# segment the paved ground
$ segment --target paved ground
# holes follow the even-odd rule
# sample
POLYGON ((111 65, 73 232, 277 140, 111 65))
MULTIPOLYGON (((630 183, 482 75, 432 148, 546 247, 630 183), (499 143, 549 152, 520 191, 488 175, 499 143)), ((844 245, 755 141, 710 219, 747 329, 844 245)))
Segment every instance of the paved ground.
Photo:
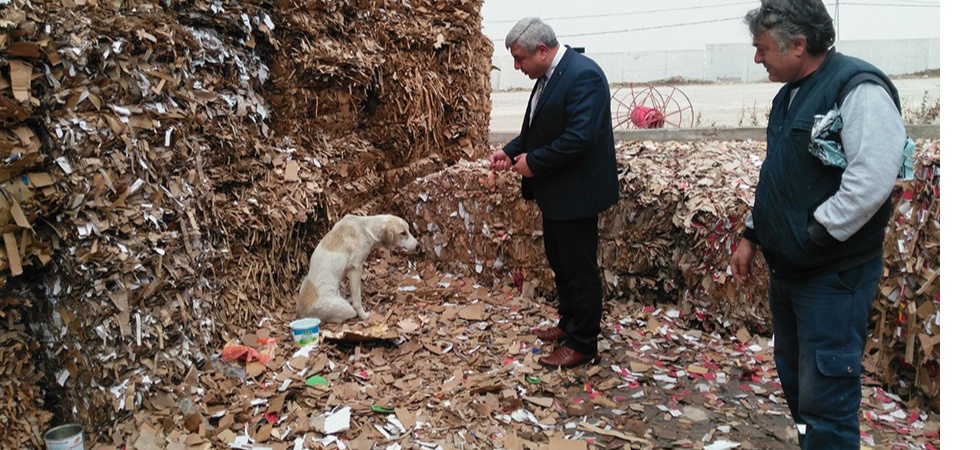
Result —
MULTIPOLYGON (((672 106, 666 110, 681 113, 673 115, 671 120, 682 123, 682 127, 739 127, 764 126, 769 105, 780 85, 776 83, 753 83, 749 84, 721 84, 665 86, 659 86, 655 89, 664 98, 679 99, 662 102, 672 106), (689 102, 682 100, 685 94, 689 102)), ((492 103, 490 132, 518 132, 529 97, 529 91, 494 92, 491 96, 492 103)), ((901 94, 905 109, 920 107, 924 99, 931 105, 939 99, 940 89, 940 77, 900 79, 894 81, 901 94)), ((621 101, 612 103, 614 124, 625 119, 631 109, 620 105, 651 104, 650 101, 643 101, 652 91, 648 88, 612 87, 613 96, 621 101)))

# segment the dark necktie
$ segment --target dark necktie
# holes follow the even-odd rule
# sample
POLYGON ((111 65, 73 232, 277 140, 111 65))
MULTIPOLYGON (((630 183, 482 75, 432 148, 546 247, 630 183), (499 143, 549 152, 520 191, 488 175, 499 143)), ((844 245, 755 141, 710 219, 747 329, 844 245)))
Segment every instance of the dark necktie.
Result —
POLYGON ((529 119, 533 119, 539 98, 545 87, 547 82, 547 76, 542 76, 538 81, 535 86, 534 92, 532 96, 531 106, 529 119))

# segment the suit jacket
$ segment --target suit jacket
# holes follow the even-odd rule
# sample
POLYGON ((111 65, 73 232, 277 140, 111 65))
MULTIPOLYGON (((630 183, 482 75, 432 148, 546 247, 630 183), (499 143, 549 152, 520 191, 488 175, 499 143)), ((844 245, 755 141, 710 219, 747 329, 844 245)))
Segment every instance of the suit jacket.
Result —
POLYGON ((594 216, 608 208, 619 199, 617 167, 611 117, 610 92, 606 77, 600 67, 591 59, 568 48, 557 66, 538 100, 533 120, 529 120, 530 100, 525 114, 521 133, 504 147, 503 151, 512 158, 525 152, 527 163, 534 176, 530 178, 522 177, 522 194, 524 198, 536 200, 544 216, 553 220, 568 220, 594 216))

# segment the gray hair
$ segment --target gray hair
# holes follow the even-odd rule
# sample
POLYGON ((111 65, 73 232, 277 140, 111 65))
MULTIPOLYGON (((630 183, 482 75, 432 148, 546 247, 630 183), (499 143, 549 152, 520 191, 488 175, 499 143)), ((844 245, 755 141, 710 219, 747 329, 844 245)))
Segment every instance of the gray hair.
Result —
POLYGON ((505 38, 505 47, 509 49, 516 44, 521 48, 528 52, 533 52, 539 44, 543 44, 550 48, 558 47, 558 41, 555 33, 551 26, 543 22, 540 18, 534 17, 527 17, 518 21, 505 38))
POLYGON ((790 42, 797 37, 804 37, 806 41, 806 51, 812 55, 818 55, 827 52, 834 43, 836 37, 832 19, 825 6, 821 0, 761 0, 761 7, 748 12, 744 19, 754 37, 767 30, 781 52, 785 51, 790 42))

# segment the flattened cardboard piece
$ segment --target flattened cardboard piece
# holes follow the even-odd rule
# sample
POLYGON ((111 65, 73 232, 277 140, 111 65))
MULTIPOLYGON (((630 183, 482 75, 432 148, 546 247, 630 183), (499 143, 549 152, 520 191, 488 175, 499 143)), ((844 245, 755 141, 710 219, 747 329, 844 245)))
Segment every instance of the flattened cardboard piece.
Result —
POLYGON ((39 58, 41 54, 39 45, 34 42, 11 42, 7 48, 7 54, 8 58, 39 58))
POLYGON ((11 207, 11 203, 8 202, 5 195, 0 192, 0 230, 6 229, 12 218, 11 207))
POLYGON ((345 329, 337 331, 321 330, 321 337, 328 340, 352 343, 356 343, 381 340, 388 341, 393 340, 398 338, 398 334, 383 324, 379 324, 367 328, 355 330, 349 329, 345 329))
POLYGON ((16 276, 22 275, 23 271, 19 248, 18 249, 16 238, 13 233, 4 233, 3 236, 6 254, 11 275, 16 276))
MULTIPOLYGON (((0 96, 0 123, 8 125, 23 123, 30 115, 30 111, 22 107, 14 101, 4 96, 0 96)), ((0 78, 0 91, 4 90, 10 87, 9 83, 6 79, 0 78)))
POLYGON ((407 430, 411 430, 415 428, 416 422, 415 415, 411 413, 408 409, 401 407, 395 409, 395 413, 397 417, 402 424, 407 430))
POLYGON ((587 450, 588 446, 587 442, 583 440, 571 440, 560 437, 552 436, 549 440, 547 450, 587 450))
POLYGON ((17 138, 21 145, 27 147, 31 147, 32 141, 36 140, 36 135, 33 130, 28 127, 24 126, 20 126, 10 130, 17 138))
POLYGON ((56 66, 61 64, 62 60, 61 58, 54 49, 52 49, 45 52, 45 54, 49 62, 52 66, 56 66))
POLYGON ((291 159, 286 166, 285 173, 284 177, 285 181, 300 181, 299 172, 300 167, 297 161, 291 159))
POLYGON ((32 73, 32 65, 24 61, 15 59, 8 62, 10 71, 10 82, 14 98, 18 101, 23 102, 29 101, 31 98, 30 86, 32 73))
POLYGON ((54 179, 48 173, 44 172, 34 172, 28 174, 28 178, 31 186, 35 188, 40 188, 50 186, 55 184, 54 179))
POLYGON ((479 301, 475 303, 471 304, 459 311, 458 315, 463 318, 469 320, 475 321, 479 321, 486 320, 487 316, 485 309, 485 305, 479 301))
POLYGON ((19 202, 13 201, 10 205, 10 214, 13 218, 16 224, 22 228, 31 228, 31 225, 23 211, 21 207, 19 202))
POLYGON ((30 180, 25 176, 18 177, 12 178, 0 184, 0 190, 3 190, 2 194, 7 196, 11 201, 15 201, 21 203, 25 203, 34 197, 33 189, 27 184, 30 180))

